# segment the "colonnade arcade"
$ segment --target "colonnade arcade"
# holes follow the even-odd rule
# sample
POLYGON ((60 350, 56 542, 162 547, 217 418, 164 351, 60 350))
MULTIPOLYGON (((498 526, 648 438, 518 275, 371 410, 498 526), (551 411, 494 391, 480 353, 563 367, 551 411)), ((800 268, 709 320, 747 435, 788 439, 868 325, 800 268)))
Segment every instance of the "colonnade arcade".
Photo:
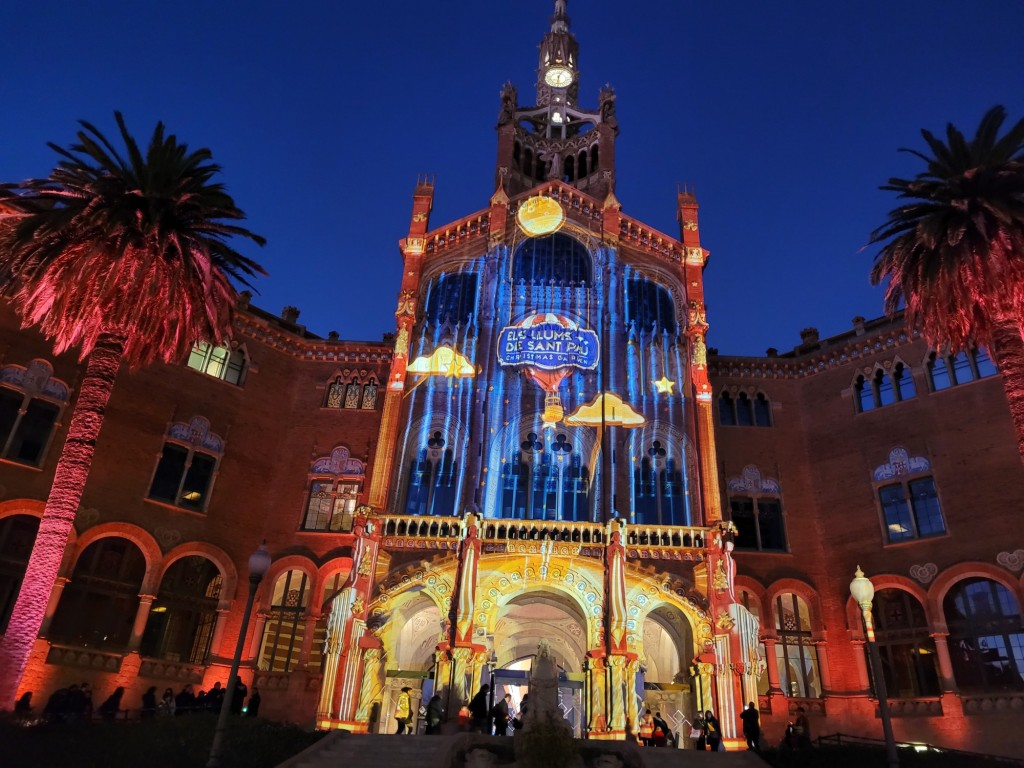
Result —
POLYGON ((387 574, 361 585, 356 577, 331 607, 318 726, 383 731, 393 725, 394 704, 401 687, 412 687, 414 701, 438 693, 451 716, 487 681, 502 680, 515 701, 528 687, 528 669, 542 639, 559 666, 565 690, 562 705, 578 733, 593 738, 622 738, 636 725, 639 705, 652 697, 679 725, 699 710, 712 707, 728 715, 756 694, 757 678, 765 668, 758 651, 756 619, 731 597, 732 567, 727 527, 687 530, 687 546, 660 546, 660 535, 616 520, 608 525, 561 523, 527 521, 528 537, 499 540, 497 526, 469 511, 461 520, 448 518, 444 529, 424 519, 419 527, 362 508, 356 520, 369 564, 356 565, 356 573, 387 574), (638 546, 640 536, 657 546, 638 546))

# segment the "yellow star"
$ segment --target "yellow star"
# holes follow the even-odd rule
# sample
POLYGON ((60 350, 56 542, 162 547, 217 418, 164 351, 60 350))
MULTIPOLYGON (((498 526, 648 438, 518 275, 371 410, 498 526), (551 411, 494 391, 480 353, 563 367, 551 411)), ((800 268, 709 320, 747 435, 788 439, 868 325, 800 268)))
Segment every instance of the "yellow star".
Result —
POLYGON ((657 393, 664 394, 673 394, 673 389, 676 382, 668 380, 664 375, 661 379, 652 381, 657 393))

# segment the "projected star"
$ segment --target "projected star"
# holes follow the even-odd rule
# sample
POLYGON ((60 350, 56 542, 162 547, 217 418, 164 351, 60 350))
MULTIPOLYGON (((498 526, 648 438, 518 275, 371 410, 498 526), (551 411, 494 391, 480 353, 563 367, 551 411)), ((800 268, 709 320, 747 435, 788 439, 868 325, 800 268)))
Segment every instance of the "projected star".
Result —
POLYGON ((664 375, 660 380, 655 380, 651 382, 654 386, 657 393, 664 394, 674 394, 673 389, 675 385, 675 382, 667 379, 664 375))

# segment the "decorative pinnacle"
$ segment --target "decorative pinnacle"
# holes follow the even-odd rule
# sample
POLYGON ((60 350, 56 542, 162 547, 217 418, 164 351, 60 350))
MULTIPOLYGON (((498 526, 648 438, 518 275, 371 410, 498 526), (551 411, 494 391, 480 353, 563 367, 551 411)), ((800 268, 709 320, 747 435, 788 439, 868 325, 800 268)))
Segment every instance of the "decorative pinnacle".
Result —
POLYGON ((551 32, 556 33, 567 33, 569 28, 570 19, 567 15, 567 0, 555 0, 555 6, 553 20, 552 18, 551 32))

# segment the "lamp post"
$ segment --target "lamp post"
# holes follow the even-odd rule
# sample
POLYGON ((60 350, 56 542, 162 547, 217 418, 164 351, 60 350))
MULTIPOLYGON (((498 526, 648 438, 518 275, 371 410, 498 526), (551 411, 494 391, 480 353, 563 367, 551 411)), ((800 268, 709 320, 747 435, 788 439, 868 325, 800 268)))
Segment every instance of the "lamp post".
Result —
POLYGON ((865 627, 870 663, 878 701, 880 718, 882 722, 888 764, 889 768, 899 768, 899 760, 893 733, 883 668, 875 637, 872 613, 872 602, 875 590, 871 581, 863 573, 858 565, 855 576, 850 585, 850 593, 861 609, 865 627))
POLYGON ((219 768, 224 734, 235 692, 237 676, 256 592, 259 585, 271 564, 271 558, 264 541, 259 546, 248 560, 249 578, 249 589, 235 651, 232 661, 227 687, 221 707, 206 768, 219 768))

